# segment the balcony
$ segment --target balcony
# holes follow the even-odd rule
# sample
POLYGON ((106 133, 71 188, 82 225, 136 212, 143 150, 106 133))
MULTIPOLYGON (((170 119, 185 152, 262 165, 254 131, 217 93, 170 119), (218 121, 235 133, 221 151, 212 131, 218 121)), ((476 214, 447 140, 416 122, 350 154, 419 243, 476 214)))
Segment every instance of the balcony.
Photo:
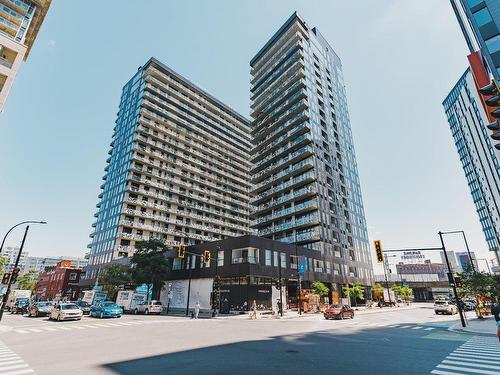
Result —
POLYGON ((313 155, 313 149, 309 146, 305 146, 291 153, 284 157, 276 163, 270 165, 253 176, 253 180, 256 181, 265 176, 272 173, 277 170, 283 168, 286 164, 291 164, 309 156, 313 155))

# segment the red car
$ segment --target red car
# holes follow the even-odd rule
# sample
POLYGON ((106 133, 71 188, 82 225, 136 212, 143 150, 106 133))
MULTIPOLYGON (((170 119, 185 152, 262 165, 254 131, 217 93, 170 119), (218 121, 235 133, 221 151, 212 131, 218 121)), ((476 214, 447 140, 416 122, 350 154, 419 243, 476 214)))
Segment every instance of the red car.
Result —
POLYGON ((354 311, 350 306, 346 305, 331 305, 324 311, 324 315, 325 319, 342 319, 349 318, 353 319, 354 315, 354 311))

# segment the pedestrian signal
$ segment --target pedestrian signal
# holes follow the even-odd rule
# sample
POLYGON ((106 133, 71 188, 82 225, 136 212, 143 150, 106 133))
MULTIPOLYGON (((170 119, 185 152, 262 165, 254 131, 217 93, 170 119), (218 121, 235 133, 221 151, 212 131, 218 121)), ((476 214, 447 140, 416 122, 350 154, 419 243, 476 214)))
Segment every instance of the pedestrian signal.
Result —
POLYGON ((203 259, 205 263, 209 263, 210 262, 211 254, 210 256, 210 251, 208 250, 204 250, 203 255, 203 259))
POLYGON ((384 257, 382 248, 380 240, 375 240, 374 242, 376 255, 378 264, 379 263, 384 263, 384 257))

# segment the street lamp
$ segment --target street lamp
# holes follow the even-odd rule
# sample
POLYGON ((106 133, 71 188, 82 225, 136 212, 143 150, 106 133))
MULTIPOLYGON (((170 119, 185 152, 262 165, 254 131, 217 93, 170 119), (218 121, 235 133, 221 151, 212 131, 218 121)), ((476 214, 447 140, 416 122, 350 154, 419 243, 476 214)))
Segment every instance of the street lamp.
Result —
POLYGON ((440 232, 443 234, 456 234, 461 233, 464 239, 465 244, 469 259, 472 271, 475 273, 476 271, 471 254, 469 248, 465 233, 465 232, 461 230, 456 230, 458 231, 454 231, 440 232))
POLYGON ((27 220, 29 221, 24 221, 17 224, 10 228, 7 232, 3 238, 2 242, 0 246, 0 254, 1 254, 5 241, 8 235, 12 230, 18 226, 25 224, 47 224, 47 222, 45 221, 39 221, 27 220))

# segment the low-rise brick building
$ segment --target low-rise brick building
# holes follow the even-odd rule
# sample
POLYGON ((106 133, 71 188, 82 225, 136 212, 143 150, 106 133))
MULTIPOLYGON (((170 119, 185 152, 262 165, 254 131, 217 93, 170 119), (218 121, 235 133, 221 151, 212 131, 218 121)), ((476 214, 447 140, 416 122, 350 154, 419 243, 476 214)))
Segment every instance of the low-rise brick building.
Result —
POLYGON ((35 288, 35 295, 38 300, 61 300, 65 299, 69 300, 73 300, 77 298, 80 290, 79 283, 82 270, 80 267, 73 267, 71 261, 64 260, 58 263, 54 266, 48 267, 44 271, 39 274, 39 280, 35 288))

